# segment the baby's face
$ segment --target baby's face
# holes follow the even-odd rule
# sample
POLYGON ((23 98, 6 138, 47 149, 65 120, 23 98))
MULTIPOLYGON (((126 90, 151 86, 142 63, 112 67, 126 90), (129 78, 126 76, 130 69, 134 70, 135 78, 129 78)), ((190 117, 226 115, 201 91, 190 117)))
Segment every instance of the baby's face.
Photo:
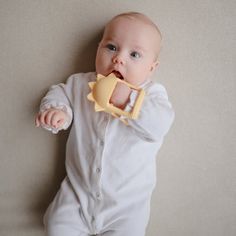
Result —
POLYGON ((125 17, 121 17, 112 21, 106 28, 102 39, 97 50, 96 63, 96 72, 105 76, 113 72, 118 77, 133 85, 139 85, 147 80, 157 65, 156 59, 160 44, 159 37, 154 27, 137 19, 132 19, 125 17))

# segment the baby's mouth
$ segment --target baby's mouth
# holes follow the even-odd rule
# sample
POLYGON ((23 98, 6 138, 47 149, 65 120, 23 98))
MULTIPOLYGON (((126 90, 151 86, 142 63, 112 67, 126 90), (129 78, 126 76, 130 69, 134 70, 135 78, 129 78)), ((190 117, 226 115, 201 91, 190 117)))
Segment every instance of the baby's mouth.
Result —
POLYGON ((112 73, 118 78, 122 80, 124 80, 124 78, 120 72, 115 70, 114 70, 110 73, 112 73))

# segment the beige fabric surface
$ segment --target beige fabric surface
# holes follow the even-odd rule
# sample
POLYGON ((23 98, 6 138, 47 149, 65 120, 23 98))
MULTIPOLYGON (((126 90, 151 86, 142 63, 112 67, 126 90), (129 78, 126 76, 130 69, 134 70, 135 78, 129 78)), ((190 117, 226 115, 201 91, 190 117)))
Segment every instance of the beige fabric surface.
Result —
POLYGON ((152 198, 151 217, 147 232, 147 236, 209 236, 236 235, 236 166, 235 129, 236 103, 235 38, 235 14, 236 4, 234 0, 224 1, 220 0, 180 1, 168 0, 164 1, 158 0, 135 1, 95 0, 88 1, 76 0, 12 0, 6 1, 0 0, 0 70, 1 74, 0 99, 1 116, 0 147, 0 236, 7 236, 43 236, 42 216, 58 189, 65 175, 64 164, 64 155, 67 132, 55 135, 34 127, 34 115, 38 108, 40 100, 50 85, 64 81, 70 75, 77 72, 85 72, 94 70, 94 58, 103 26, 113 15, 129 10, 140 11, 148 15, 159 25, 164 37, 163 46, 160 59, 161 63, 156 73, 156 80, 165 85, 176 112, 175 122, 157 158, 157 187, 152 198))

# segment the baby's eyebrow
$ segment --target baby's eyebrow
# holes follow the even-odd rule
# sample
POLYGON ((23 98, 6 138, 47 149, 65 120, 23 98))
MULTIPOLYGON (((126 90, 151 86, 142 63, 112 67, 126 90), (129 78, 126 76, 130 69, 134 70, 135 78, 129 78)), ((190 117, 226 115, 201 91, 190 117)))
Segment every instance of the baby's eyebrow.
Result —
POLYGON ((114 41, 116 39, 113 37, 109 36, 102 39, 105 41, 114 41))
POLYGON ((110 38, 106 38, 103 40, 107 42, 108 41, 112 41, 112 38, 108 37, 110 38))
POLYGON ((133 48, 133 50, 138 51, 144 52, 147 51, 145 48, 138 45, 135 45, 133 48))

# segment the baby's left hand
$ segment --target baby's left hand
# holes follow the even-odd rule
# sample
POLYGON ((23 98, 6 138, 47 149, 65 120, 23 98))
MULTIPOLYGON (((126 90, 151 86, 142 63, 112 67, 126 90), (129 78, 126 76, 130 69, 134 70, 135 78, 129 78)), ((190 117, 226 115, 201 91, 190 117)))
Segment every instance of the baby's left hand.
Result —
POLYGON ((128 86, 123 83, 119 83, 119 81, 116 86, 110 99, 110 103, 111 103, 115 106, 119 108, 124 109, 126 105, 129 101, 129 97, 131 92, 131 90, 128 86))

